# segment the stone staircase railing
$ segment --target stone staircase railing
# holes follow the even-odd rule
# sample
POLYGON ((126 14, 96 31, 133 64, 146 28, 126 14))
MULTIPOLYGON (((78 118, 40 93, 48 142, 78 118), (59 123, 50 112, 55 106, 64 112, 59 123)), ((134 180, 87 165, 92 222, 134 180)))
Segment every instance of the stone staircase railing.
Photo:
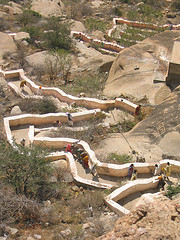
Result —
MULTIPOLYGON (((95 98, 81 97, 83 98, 73 96, 65 93, 61 89, 53 87, 42 87, 41 91, 41 95, 50 96, 52 96, 59 99, 60 101, 70 103, 68 104, 74 103, 78 106, 82 106, 93 109, 98 108, 102 110, 104 110, 116 108, 122 108, 134 114, 137 111, 138 105, 135 104, 125 99, 121 98, 117 98, 114 100, 100 100, 95 98)), ((22 81, 26 81, 26 84, 30 89, 33 93, 39 95, 39 86, 35 84, 35 83, 25 76, 24 70, 22 69, 17 69, 19 70, 6 71, 0 70, 0 76, 2 76, 6 78, 4 79, 13 78, 19 78, 21 82, 22 81)), ((18 95, 17 88, 17 87, 11 83, 9 83, 9 86, 15 93, 16 91, 18 95)))
MULTIPOLYGON (((168 24, 160 25, 160 26, 156 24, 144 23, 146 22, 131 21, 126 19, 120 18, 113 18, 113 28, 108 31, 108 36, 111 36, 112 32, 114 31, 117 26, 117 24, 125 24, 129 26, 147 29, 157 30, 160 29, 166 30, 171 26, 168 24)), ((172 25, 172 30, 180 30, 180 24, 176 24, 178 25, 172 25)))
MULTIPOLYGON (((35 130, 33 125, 29 126, 29 131, 28 135, 30 143, 38 144, 42 144, 51 147, 63 147, 69 143, 75 143, 82 148, 88 153, 90 161, 90 165, 91 167, 94 163, 98 163, 97 170, 98 174, 103 174, 111 176, 116 176, 120 177, 127 176, 130 163, 121 165, 113 164, 101 163, 96 157, 94 151, 92 151, 87 143, 83 141, 78 141, 77 139, 65 138, 35 137, 35 130)), ((129 210, 117 203, 121 199, 135 192, 157 187, 158 182, 157 177, 152 177, 154 178, 139 180, 141 179, 136 180, 125 185, 117 189, 105 198, 105 201, 108 206, 120 216, 129 213, 129 210)), ((4 128, 8 141, 13 145, 13 140, 11 130, 11 126, 14 126, 26 124, 36 124, 36 125, 48 123, 60 118, 61 121, 67 121, 67 117, 65 117, 63 113, 59 114, 53 114, 49 113, 49 114, 40 115, 36 114, 25 114, 17 116, 9 117, 4 118, 4 128)), ((66 153, 62 152, 58 153, 56 152, 46 157, 52 160, 55 160, 65 158, 68 163, 73 177, 76 182, 83 185, 88 186, 102 188, 111 188, 112 185, 89 180, 82 178, 78 175, 76 166, 75 161, 71 153, 66 153)), ((134 163, 134 166, 138 173, 146 173, 153 172, 155 167, 154 166, 155 163, 134 163)), ((167 159, 159 162, 160 168, 165 167, 166 163, 170 161, 172 172, 180 172, 180 162, 172 160, 167 159)), ((96 112, 101 110, 89 110, 79 113, 74 113, 73 120, 78 121, 91 116, 96 112)))

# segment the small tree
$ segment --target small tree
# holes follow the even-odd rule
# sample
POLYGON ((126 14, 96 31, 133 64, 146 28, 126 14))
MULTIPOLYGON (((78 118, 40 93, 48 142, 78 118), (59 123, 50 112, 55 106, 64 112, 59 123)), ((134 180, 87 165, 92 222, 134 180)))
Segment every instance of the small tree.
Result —
POLYGON ((72 39, 70 35, 70 26, 69 22, 63 22, 59 20, 59 19, 55 17, 51 17, 45 27, 45 30, 43 36, 44 40, 44 44, 46 48, 51 49, 61 49, 70 50, 72 46, 72 39))
POLYGON ((33 11, 29 9, 25 9, 22 14, 18 15, 17 19, 19 24, 24 27, 27 25, 29 25, 33 23, 37 23, 41 18, 42 16, 37 12, 33 11))
POLYGON ((65 82, 66 84, 68 81, 68 76, 70 75, 70 71, 72 63, 70 54, 68 54, 68 52, 62 49, 57 51, 52 52, 53 57, 52 58, 48 57, 45 60, 46 70, 45 68, 45 73, 51 83, 54 83, 56 79, 57 81, 58 76, 62 78, 65 82))
POLYGON ((7 184, 11 185, 15 190, 17 194, 24 194, 27 196, 32 195, 36 195, 44 185, 48 183, 48 177, 51 173, 51 169, 50 164, 45 158, 47 151, 42 149, 41 147, 32 145, 28 147, 24 147, 15 143, 14 143, 18 149, 18 150, 14 148, 8 143, 4 140, 1 140, 0 145, 0 176, 1 180, 7 184))

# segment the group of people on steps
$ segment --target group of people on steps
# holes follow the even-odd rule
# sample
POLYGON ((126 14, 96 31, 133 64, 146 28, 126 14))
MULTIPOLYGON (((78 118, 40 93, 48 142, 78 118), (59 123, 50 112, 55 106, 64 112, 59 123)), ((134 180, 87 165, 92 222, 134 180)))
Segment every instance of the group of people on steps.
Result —
MULTIPOLYGON (((165 167, 161 169, 161 167, 157 164, 155 164, 155 169, 153 174, 154 176, 158 176, 158 180, 159 180, 158 186, 162 188, 163 190, 164 188, 165 182, 167 179, 168 181, 171 174, 171 166, 169 162, 167 162, 166 167, 165 167)), ((138 170, 134 169, 134 164, 131 164, 129 167, 128 172, 128 176, 131 181, 136 180, 137 178, 137 171, 138 170)))

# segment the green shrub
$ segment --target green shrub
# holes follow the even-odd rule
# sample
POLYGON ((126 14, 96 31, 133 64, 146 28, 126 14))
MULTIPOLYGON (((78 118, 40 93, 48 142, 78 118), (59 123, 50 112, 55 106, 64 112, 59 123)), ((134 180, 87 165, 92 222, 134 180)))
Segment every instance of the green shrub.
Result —
POLYGON ((9 0, 0 0, 0 4, 4 5, 8 5, 9 0))
POLYGON ((97 30, 101 31, 103 32, 107 30, 107 26, 108 27, 106 22, 99 20, 91 18, 90 18, 86 19, 86 20, 84 24, 87 29, 91 32, 97 30))
POLYGON ((0 143, 0 175, 1 181, 13 187, 17 194, 23 194, 27 196, 35 196, 42 187, 48 183, 48 177, 51 173, 51 169, 49 161, 45 160, 45 158, 47 151, 38 146, 38 147, 32 145, 28 147, 24 147, 20 145, 17 145, 14 141, 15 148, 8 143, 4 139, 0 143), (18 151, 17 149, 18 146, 18 151))
POLYGON ((137 10, 129 10, 127 13, 127 17, 129 20, 145 22, 156 23, 162 20, 163 15, 160 11, 155 9, 154 7, 147 4, 142 4, 144 5, 140 5, 137 10))
POLYGON ((180 193, 180 186, 179 185, 177 186, 168 186, 167 189, 167 193, 166 191, 167 198, 168 196, 171 200, 173 198, 171 197, 179 193, 180 193))
POLYGON ((105 74, 101 73, 102 74, 95 74, 97 75, 91 74, 85 75, 81 75, 74 78, 72 83, 71 85, 61 86, 61 89, 67 93, 70 94, 74 95, 78 95, 79 93, 83 92, 88 96, 97 96, 97 93, 101 92, 103 90, 105 82, 107 77, 105 74))
POLYGON ((61 49, 70 50, 73 46, 73 42, 70 33, 70 23, 68 22, 63 22, 58 18, 54 17, 50 17, 52 18, 49 18, 48 22, 45 26, 44 33, 43 32, 44 47, 48 49, 55 49, 53 50, 61 49))
POLYGON ((122 12, 119 7, 115 7, 113 10, 114 14, 119 17, 123 16, 122 15, 122 12))
POLYGON ((132 162, 132 157, 126 154, 119 155, 115 153, 110 153, 107 158, 108 162, 113 163, 123 164, 125 163, 132 162))
POLYGON ((29 9, 25 9, 22 14, 18 15, 17 19, 19 24, 24 27, 24 26, 29 25, 36 23, 40 20, 42 16, 37 12, 33 11, 29 9))
POLYGON ((145 5, 140 5, 139 8, 138 12, 141 14, 142 14, 142 20, 145 21, 152 22, 157 21, 162 19, 163 15, 159 10, 153 9, 155 8, 147 4, 143 4, 145 5))
POLYGON ((120 125, 123 132, 127 132, 131 130, 132 128, 133 130, 133 128, 136 124, 136 122, 134 121, 126 120, 122 122, 121 121, 120 125))
POLYGON ((22 99, 19 103, 20 109, 24 112, 42 114, 57 112, 57 107, 52 100, 49 99, 45 97, 41 98, 43 99, 22 99))
POLYGON ((171 6, 174 11, 179 11, 180 9, 180 4, 179 0, 173 0, 173 1, 171 6))
POLYGON ((33 25, 29 25, 24 27, 23 26, 22 31, 28 32, 30 36, 30 40, 29 38, 25 40, 29 43, 30 43, 34 44, 35 40, 39 40, 41 36, 42 32, 41 31, 37 26, 33 25))

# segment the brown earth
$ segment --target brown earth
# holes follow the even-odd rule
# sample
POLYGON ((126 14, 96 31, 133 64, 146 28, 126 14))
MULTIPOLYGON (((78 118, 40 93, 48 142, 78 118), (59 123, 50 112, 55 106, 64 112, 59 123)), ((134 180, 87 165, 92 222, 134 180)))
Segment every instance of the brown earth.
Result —
POLYGON ((180 239, 180 196, 173 201, 165 197, 162 197, 151 203, 145 205, 141 205, 129 214, 119 219, 116 223, 114 229, 110 232, 96 239, 99 240, 124 240, 122 239, 131 240, 140 240, 138 239, 145 240, 156 240, 154 239, 163 240, 167 239, 172 240, 176 240, 180 239))

